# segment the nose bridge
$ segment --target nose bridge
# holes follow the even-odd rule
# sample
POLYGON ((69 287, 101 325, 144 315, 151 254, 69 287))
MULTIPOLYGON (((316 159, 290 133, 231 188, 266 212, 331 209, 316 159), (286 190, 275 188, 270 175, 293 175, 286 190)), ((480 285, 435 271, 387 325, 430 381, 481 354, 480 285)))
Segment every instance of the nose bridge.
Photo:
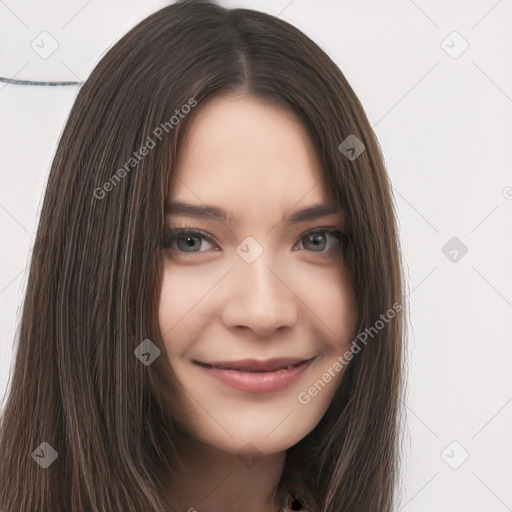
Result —
POLYGON ((250 240, 247 247, 243 242, 237 249, 237 253, 229 287, 227 301, 224 311, 224 322, 230 326, 245 326, 250 328, 261 335, 270 334, 273 330, 286 325, 291 326, 296 321, 297 313, 296 299, 289 287, 285 285, 286 281, 280 274, 280 269, 277 265, 269 250, 263 250, 257 254, 250 240), (249 248, 249 252, 240 254, 240 249, 249 248), (252 252, 251 257, 245 257, 252 252))

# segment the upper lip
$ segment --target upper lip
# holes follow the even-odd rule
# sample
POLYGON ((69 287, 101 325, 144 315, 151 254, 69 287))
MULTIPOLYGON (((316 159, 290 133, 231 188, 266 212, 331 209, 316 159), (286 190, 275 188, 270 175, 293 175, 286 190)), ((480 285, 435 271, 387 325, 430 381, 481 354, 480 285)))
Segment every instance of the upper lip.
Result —
POLYGON ((248 359, 233 361, 203 362, 201 361, 193 360, 194 364, 224 369, 258 371, 274 371, 297 365, 314 358, 312 357, 307 358, 285 357, 280 358, 275 358, 266 360, 248 359))

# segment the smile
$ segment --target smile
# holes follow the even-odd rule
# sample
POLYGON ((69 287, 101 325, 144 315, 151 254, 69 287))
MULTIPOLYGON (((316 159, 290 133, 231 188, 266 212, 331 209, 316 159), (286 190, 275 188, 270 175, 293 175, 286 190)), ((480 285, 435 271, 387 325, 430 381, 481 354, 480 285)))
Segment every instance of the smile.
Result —
POLYGON ((305 372, 315 358, 315 357, 303 360, 278 359, 260 362, 255 360, 247 361, 216 363, 205 363, 197 361, 192 362, 198 366, 209 375, 223 383, 238 390, 250 393, 263 393, 280 390, 289 386, 298 379, 301 374, 305 372))

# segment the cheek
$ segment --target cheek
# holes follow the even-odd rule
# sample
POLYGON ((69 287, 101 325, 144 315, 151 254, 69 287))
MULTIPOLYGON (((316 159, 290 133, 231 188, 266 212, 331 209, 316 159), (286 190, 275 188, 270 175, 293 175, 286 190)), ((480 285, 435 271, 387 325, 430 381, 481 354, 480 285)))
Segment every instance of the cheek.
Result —
POLYGON ((175 354, 182 354, 187 347, 187 340, 194 340, 200 332, 208 318, 209 299, 208 292, 216 282, 215 276, 205 274, 198 268, 184 268, 178 267, 172 268, 169 263, 164 271, 159 302, 159 325, 163 341, 168 352, 175 354))
POLYGON ((326 269, 318 269, 314 272, 302 273, 298 282, 302 283, 298 294, 311 313, 310 317, 312 323, 317 325, 318 330, 322 334, 322 338, 329 346, 329 352, 343 350, 352 340, 355 334, 358 309, 355 294, 349 272, 346 268, 335 267, 326 269))
POLYGON ((185 265, 175 264, 167 260, 164 266, 159 306, 159 319, 161 332, 164 339, 172 334, 173 338, 182 339, 177 333, 196 329, 202 318, 206 316, 211 308, 211 301, 216 292, 214 288, 218 285, 224 274, 229 267, 225 265, 214 267, 210 265, 185 265))

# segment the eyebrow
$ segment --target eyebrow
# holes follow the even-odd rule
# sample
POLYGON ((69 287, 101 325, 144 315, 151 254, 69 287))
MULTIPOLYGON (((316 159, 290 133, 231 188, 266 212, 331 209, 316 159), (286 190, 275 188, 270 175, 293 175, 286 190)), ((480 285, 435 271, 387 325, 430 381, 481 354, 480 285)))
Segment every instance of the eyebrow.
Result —
MULTIPOLYGON (((181 215, 200 219, 211 220, 221 220, 231 224, 238 224, 242 218, 219 207, 210 205, 199 205, 176 201, 165 203, 165 215, 181 215)), ((320 203, 284 216, 280 222, 289 225, 321 218, 331 214, 340 213, 340 209, 326 203, 320 203)))

